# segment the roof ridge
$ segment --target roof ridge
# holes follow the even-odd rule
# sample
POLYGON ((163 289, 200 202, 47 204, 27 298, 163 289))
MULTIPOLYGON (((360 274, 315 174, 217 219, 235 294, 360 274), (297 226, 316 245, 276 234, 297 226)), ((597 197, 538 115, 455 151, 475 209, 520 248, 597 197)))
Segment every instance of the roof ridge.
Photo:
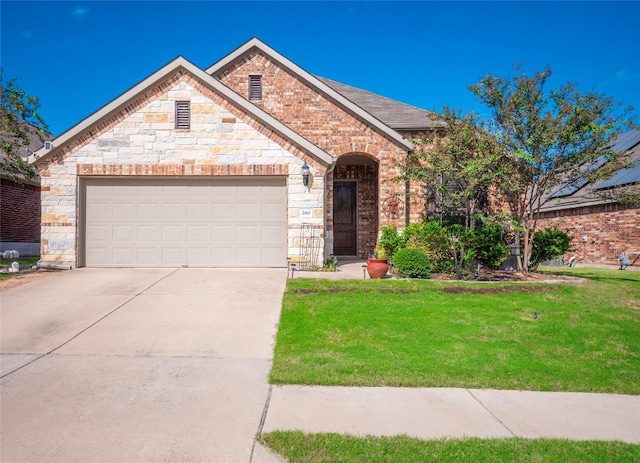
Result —
POLYGON ((380 133, 390 140, 406 149, 413 149, 413 145, 393 128, 366 109, 351 100, 325 83, 260 40, 254 37, 212 65, 205 69, 206 73, 212 75, 218 73, 254 48, 260 51, 295 75, 300 79, 327 96, 354 116, 376 127, 380 133))
POLYGON ((422 111, 429 113, 435 113, 435 111, 425 109, 418 106, 388 97, 369 90, 363 89, 349 84, 345 84, 341 82, 328 78, 316 75, 315 77, 321 80, 325 81, 329 81, 337 84, 343 86, 348 87, 357 91, 364 92, 385 100, 391 101, 395 103, 404 105, 422 111))
POLYGON ((327 164, 331 164, 334 158, 330 154, 288 127, 260 108, 246 100, 193 63, 182 56, 178 56, 79 122, 53 140, 54 146, 49 152, 42 148, 36 152, 31 162, 41 162, 52 154, 108 116, 120 110, 131 101, 143 94, 155 85, 181 68, 247 112, 262 123, 283 135, 300 148, 327 164))

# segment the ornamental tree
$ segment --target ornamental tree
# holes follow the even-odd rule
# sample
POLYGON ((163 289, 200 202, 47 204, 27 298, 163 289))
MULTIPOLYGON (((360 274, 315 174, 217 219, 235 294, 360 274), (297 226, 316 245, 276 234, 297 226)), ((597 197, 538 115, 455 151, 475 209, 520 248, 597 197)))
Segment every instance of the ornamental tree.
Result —
POLYGON ((617 135, 632 126, 631 108, 624 108, 610 98, 594 92, 580 92, 575 83, 567 83, 555 89, 546 89, 547 83, 553 72, 548 68, 531 76, 521 73, 521 66, 515 66, 517 75, 512 78, 504 78, 488 75, 469 88, 481 102, 489 108, 492 114, 490 121, 491 131, 501 147, 499 159, 493 166, 495 194, 506 205, 516 225, 516 239, 522 247, 521 258, 518 262, 518 270, 528 271, 539 210, 550 198, 550 194, 562 185, 577 185, 606 178, 619 166, 619 154, 610 149, 617 135))
POLYGON ((20 154, 20 150, 25 148, 32 143, 34 138, 43 143, 47 135, 47 125, 37 112, 40 106, 38 98, 27 95, 17 84, 16 78, 5 82, 2 71, 0 67, 0 145, 2 152, 0 159, 0 174, 16 180, 22 177, 32 180, 36 175, 36 171, 33 166, 26 162, 20 154))
POLYGON ((421 183, 426 204, 435 205, 435 211, 425 210, 425 218, 437 218, 446 223, 459 222, 465 230, 469 229, 485 204, 488 191, 492 184, 495 170, 492 166, 496 164, 499 156, 499 148, 494 137, 486 131, 478 117, 472 113, 464 115, 444 106, 442 114, 435 116, 439 126, 435 130, 423 133, 415 143, 415 147, 401 167, 403 173, 402 180, 421 183))

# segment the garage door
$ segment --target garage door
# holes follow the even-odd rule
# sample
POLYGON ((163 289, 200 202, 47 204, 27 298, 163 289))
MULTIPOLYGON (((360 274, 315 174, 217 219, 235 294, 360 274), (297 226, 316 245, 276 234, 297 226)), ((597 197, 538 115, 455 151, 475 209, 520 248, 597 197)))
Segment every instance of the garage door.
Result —
POLYGON ((287 245, 287 209, 285 179, 257 179, 177 180, 158 179, 142 180, 106 179, 87 179, 83 182, 84 200, 84 262, 87 267, 286 267, 287 245))

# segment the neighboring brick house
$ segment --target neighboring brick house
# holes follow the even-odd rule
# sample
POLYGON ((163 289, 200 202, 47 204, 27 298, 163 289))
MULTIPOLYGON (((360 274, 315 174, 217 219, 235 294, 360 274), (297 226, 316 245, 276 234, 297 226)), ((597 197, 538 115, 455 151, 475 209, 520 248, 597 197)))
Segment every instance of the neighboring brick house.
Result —
POLYGON ((420 216, 424 205, 411 202, 403 195, 413 186, 393 180, 400 174, 398 166, 412 147, 409 136, 434 126, 429 112, 310 74, 257 39, 252 39, 204 71, 180 56, 55 139, 50 150, 40 149, 33 158, 42 178, 42 262, 78 266, 113 267, 141 266, 284 267, 289 259, 303 258, 319 265, 332 255, 365 257, 375 246, 380 226, 396 224, 401 227, 420 216))
POLYGON ((575 251, 569 255, 584 264, 618 265, 618 258, 623 251, 629 254, 631 261, 635 261, 635 266, 640 266, 640 259, 635 259, 640 253, 640 208, 636 206, 628 206, 604 199, 602 193, 609 189, 622 188, 640 184, 640 130, 635 129, 619 136, 613 149, 627 155, 632 167, 620 170, 607 180, 593 184, 587 183, 575 186, 566 186, 553 193, 551 198, 540 210, 538 228, 557 226, 561 229, 570 230, 574 237, 573 244, 575 251))
MULTIPOLYGON (((0 252, 11 250, 16 250, 23 256, 38 256, 40 252, 40 216, 41 212, 40 189, 40 179, 36 178, 32 180, 25 179, 22 175, 17 178, 0 175, 0 252)), ((18 153, 25 159, 43 145, 42 141, 35 135, 29 134, 29 146, 20 146, 18 153)), ((0 157, 5 158, 5 153, 0 151, 0 157)), ((48 135, 44 139, 51 139, 52 137, 48 135)))

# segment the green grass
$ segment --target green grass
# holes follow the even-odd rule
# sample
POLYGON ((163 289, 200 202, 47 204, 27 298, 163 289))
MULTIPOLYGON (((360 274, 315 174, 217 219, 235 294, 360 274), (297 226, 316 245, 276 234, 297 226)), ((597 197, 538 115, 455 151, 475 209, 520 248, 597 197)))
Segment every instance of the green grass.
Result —
POLYGON ((618 442, 596 441, 573 441, 553 439, 539 439, 531 440, 519 438, 505 439, 487 439, 439 440, 425 441, 404 436, 355 438, 351 436, 334 434, 304 434, 298 431, 278 431, 260 436, 260 442, 286 457, 290 463, 353 462, 381 463, 386 462, 401 463, 429 462, 431 461, 475 463, 488 462, 521 462, 525 463, 540 462, 550 463, 591 462, 603 463, 610 462, 623 463, 640 461, 640 446, 618 442))
POLYGON ((578 268, 544 270, 589 278, 587 284, 537 285, 538 291, 479 294, 466 293, 450 294, 442 291, 443 287, 489 288, 513 289, 514 284, 470 284, 423 281, 357 280, 343 281, 291 279, 284 297, 271 378, 271 383, 367 386, 454 387, 554 391, 574 391, 640 394, 640 272, 578 268))
MULTIPOLYGON (((40 260, 40 257, 21 257, 16 259, 8 259, 0 258, 0 268, 9 267, 15 260, 19 263, 21 271, 34 265, 40 260)), ((8 279, 16 276, 21 273, 8 273, 0 272, 0 280, 4 279, 8 279)))

